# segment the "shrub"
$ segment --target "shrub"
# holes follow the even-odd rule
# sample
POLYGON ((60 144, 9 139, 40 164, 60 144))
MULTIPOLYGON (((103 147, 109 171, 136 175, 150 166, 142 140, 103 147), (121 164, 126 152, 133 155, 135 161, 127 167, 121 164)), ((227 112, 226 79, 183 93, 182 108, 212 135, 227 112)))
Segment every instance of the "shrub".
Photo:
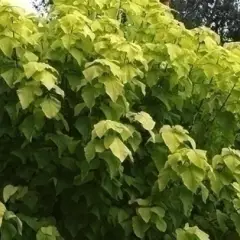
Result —
POLYGON ((2 194, 0 206, 1 239, 35 239, 39 240, 80 239, 145 239, 184 240, 233 239, 235 234, 240 232, 240 151, 232 149, 238 144, 240 86, 239 82, 240 62, 238 46, 220 46, 218 36, 204 27, 189 31, 173 18, 168 8, 154 0, 56 0, 48 19, 27 15, 16 8, 0 4, 0 48, 1 52, 0 111, 0 179, 2 194))

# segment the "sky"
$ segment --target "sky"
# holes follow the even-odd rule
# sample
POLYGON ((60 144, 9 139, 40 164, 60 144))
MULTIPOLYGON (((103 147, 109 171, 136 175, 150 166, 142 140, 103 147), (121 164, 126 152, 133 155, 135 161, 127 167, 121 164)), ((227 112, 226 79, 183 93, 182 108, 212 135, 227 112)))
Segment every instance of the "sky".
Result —
POLYGON ((23 8, 28 12, 34 12, 34 10, 31 4, 31 0, 8 0, 10 3, 11 4, 15 6, 19 6, 23 8))

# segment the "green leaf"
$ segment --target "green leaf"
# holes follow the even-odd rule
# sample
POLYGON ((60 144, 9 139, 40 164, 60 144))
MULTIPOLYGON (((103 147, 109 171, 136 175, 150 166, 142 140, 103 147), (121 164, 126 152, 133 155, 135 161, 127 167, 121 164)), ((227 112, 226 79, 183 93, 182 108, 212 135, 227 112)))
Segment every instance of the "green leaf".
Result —
POLYGON ((18 187, 12 185, 8 185, 4 187, 3 192, 3 199, 5 203, 9 200, 9 198, 17 192, 18 188, 18 187))
POLYGON ((121 163, 118 158, 113 155, 110 151, 106 151, 100 154, 100 158, 104 159, 107 164, 109 171, 109 172, 111 179, 112 179, 117 176, 118 172, 119 173, 121 169, 121 163))
POLYGON ((143 112, 140 112, 136 114, 134 114, 134 118, 136 122, 137 120, 143 127, 145 129, 149 131, 153 130, 153 129, 155 125, 155 123, 152 118, 148 113, 141 111, 143 112))
POLYGON ((56 85, 54 85, 53 88, 56 93, 57 94, 61 96, 62 97, 66 96, 65 95, 64 91, 59 87, 56 85))
POLYGON ((47 226, 49 227, 41 227, 37 233, 36 238, 36 240, 57 240, 60 235, 57 230, 56 227, 52 226, 47 226))
POLYGON ((151 210, 151 212, 155 213, 159 218, 163 218, 165 215, 165 210, 163 208, 159 207, 152 207, 151 210))
POLYGON ((34 116, 28 116, 28 117, 24 119, 24 120, 19 127, 19 128, 26 138, 27 139, 30 141, 31 141, 34 134, 35 134, 36 128, 35 130, 35 125, 34 116))
POLYGON ((48 90, 52 90, 50 89, 54 88, 56 81, 57 83, 57 78, 51 73, 50 72, 45 70, 45 71, 40 72, 34 75, 34 79, 41 82, 48 90))
POLYGON ((82 87, 86 86, 87 83, 85 79, 83 79, 77 75, 70 74, 66 74, 67 79, 69 84, 72 91, 78 92, 82 87))
POLYGON ((206 169, 205 168, 207 162, 206 155, 206 151, 198 150, 190 150, 187 154, 189 160, 196 166, 202 169, 206 169))
POLYGON ((26 61, 33 62, 37 62, 39 58, 38 57, 38 56, 33 53, 29 51, 27 51, 24 53, 24 57, 28 60, 26 61))
POLYGON ((84 59, 84 57, 83 52, 75 48, 71 48, 69 52, 70 52, 70 53, 74 58, 77 62, 79 66, 81 66, 84 59))
POLYGON ((74 108, 74 116, 78 116, 84 108, 86 106, 85 103, 81 103, 77 104, 74 108))
POLYGON ((186 168, 184 172, 180 174, 182 178, 184 185, 191 191, 195 193, 197 189, 202 181, 204 177, 204 171, 194 166, 189 166, 191 167, 186 168))
POLYGON ((74 153, 76 148, 79 141, 77 141, 73 140, 73 137, 69 137, 69 136, 64 134, 60 132, 56 133, 58 134, 47 134, 46 136, 46 140, 51 140, 58 148, 58 150, 59 156, 60 158, 64 151, 68 150, 70 153, 74 153))
POLYGON ((144 222, 140 217, 136 216, 132 218, 132 224, 134 233, 137 237, 141 239, 144 238, 145 232, 148 230, 149 226, 149 225, 144 222))
POLYGON ((125 83, 126 83, 132 80, 137 76, 140 76, 142 79, 144 75, 143 72, 138 69, 135 68, 131 65, 129 64, 124 66, 120 69, 122 69, 122 73, 121 78, 124 84, 125 83))
POLYGON ((43 223, 37 221, 37 219, 32 217, 27 216, 23 214, 18 214, 18 217, 26 224, 35 231, 37 232, 39 228, 40 229, 41 228, 41 224, 43 223))
POLYGON ((0 228, 1 228, 3 217, 5 213, 6 209, 5 205, 1 202, 0 203, 0 228))
POLYGON ((187 189, 183 188, 181 188, 180 191, 180 199, 183 205, 184 212, 185 216, 190 217, 193 206, 193 196, 192 192, 187 189))
POLYGON ((192 240, 195 238, 191 236, 192 235, 188 233, 182 229, 177 229, 176 232, 177 237, 175 238, 178 240, 192 240))
POLYGON ((166 44, 168 52, 169 55, 171 60, 173 61, 174 60, 180 56, 181 56, 182 52, 182 50, 177 44, 173 44, 169 43, 167 44, 166 44))
POLYGON ((94 88, 90 86, 87 86, 83 88, 82 93, 82 97, 87 107, 90 109, 95 105, 95 92, 94 88))
POLYGON ((53 97, 48 97, 50 98, 45 98, 41 104, 42 111, 43 111, 46 117, 50 119, 56 117, 59 112, 61 108, 61 104, 60 101, 53 97))
POLYGON ((22 107, 24 109, 28 108, 28 107, 34 100, 34 93, 32 87, 28 86, 21 88, 18 90, 17 91, 18 96, 22 107))
POLYGON ((151 209, 149 208, 138 208, 137 211, 139 215, 144 221, 146 223, 148 223, 150 221, 151 215, 151 209))
POLYGON ((41 72, 45 70, 46 69, 50 70, 51 72, 55 72, 56 74, 56 70, 52 67, 49 65, 45 63, 35 62, 30 62, 24 65, 23 66, 25 74, 28 79, 32 77, 36 72, 41 72))
POLYGON ((10 223, 6 222, 5 221, 2 225, 1 230, 1 239, 6 240, 10 240, 14 239, 17 234, 17 231, 14 225, 10 223))
POLYGON ((91 81, 96 78, 102 76, 103 72, 103 71, 102 67, 95 65, 93 66, 91 66, 83 71, 83 74, 87 81, 91 81))
POLYGON ((90 141, 86 146, 84 149, 85 155, 86 158, 88 162, 89 162, 94 159, 95 155, 95 145, 93 141, 90 141))
POLYGON ((14 47, 12 39, 7 37, 4 37, 0 39, 0 48, 4 54, 8 57, 11 57, 13 50, 14 47))
POLYGON ((14 213, 10 211, 6 211, 4 215, 4 220, 8 221, 9 220, 13 220, 17 225, 17 229, 19 234, 22 235, 22 231, 23 227, 22 225, 23 225, 21 221, 14 213))
POLYGON ((85 117, 79 117, 76 121, 74 125, 75 127, 82 136, 84 140, 87 140, 89 138, 91 130, 91 123, 89 118, 84 116, 85 117))
POLYGON ((164 141, 167 146, 172 153, 176 151, 179 147, 182 144, 186 141, 189 141, 194 149, 196 148, 194 140, 187 135, 188 132, 180 126, 176 125, 178 126, 171 127, 167 125, 166 125, 161 128, 160 133, 161 134, 164 141))
POLYGON ((120 224, 125 221, 129 218, 129 214, 124 210, 123 209, 119 209, 118 214, 118 221, 120 224))
POLYGON ((201 230, 197 227, 194 227, 186 229, 190 232, 196 233, 195 234, 199 239, 200 240, 210 240, 208 234, 207 234, 201 230))
POLYGON ((220 227, 223 232, 227 232, 228 228, 226 224, 229 219, 229 217, 225 214, 219 210, 217 210, 216 213, 218 223, 220 227))
POLYGON ((144 96, 146 95, 146 85, 143 83, 135 79, 132 80, 132 81, 136 86, 140 87, 141 91, 144 96))
POLYGON ((106 92, 110 97, 113 102, 116 102, 119 96, 123 94, 123 87, 122 83, 119 82, 119 80, 112 78, 105 78, 104 82, 103 82, 105 86, 106 92))
POLYGON ((20 81, 23 77, 23 76, 22 72, 18 69, 11 69, 7 71, 1 74, 1 75, 9 87, 13 87, 15 83, 20 81))
POLYGON ((132 133, 128 127, 121 123, 114 121, 108 120, 104 120, 106 121, 101 121, 98 123, 94 125, 94 129, 93 133, 97 135, 100 139, 101 138, 111 129, 116 132, 119 133, 124 141, 128 139, 128 138, 132 136, 132 133))
POLYGON ((154 221, 156 225, 156 228, 161 232, 165 232, 167 228, 167 223, 161 218, 156 218, 154 221))
POLYGON ((235 172, 235 171, 240 164, 239 159, 239 158, 233 155, 228 155, 224 157, 224 162, 229 169, 233 172, 235 172))
POLYGON ((141 134, 138 132, 134 132, 133 136, 128 139, 128 143, 132 146, 131 147, 135 153, 138 149, 140 144, 141 144, 142 140, 141 134))
POLYGON ((130 156, 131 159, 132 157, 132 156, 131 152, 121 140, 117 137, 115 137, 112 143, 109 147, 113 154, 122 162, 128 157, 126 156, 130 156))
POLYGON ((177 240, 191 240, 195 239, 200 240, 210 240, 208 235, 202 231, 197 227, 189 227, 187 224, 184 229, 177 229, 176 234, 177 232, 177 240))
POLYGON ((86 64, 86 67, 90 67, 90 66, 95 64, 99 64, 103 66, 107 66, 113 75, 119 77, 121 76, 121 71, 120 67, 115 63, 119 63, 117 61, 113 61, 106 59, 97 59, 92 62, 86 64))
POLYGON ((239 236, 240 234, 240 218, 239 214, 233 213, 231 215, 231 219, 233 222, 235 226, 236 230, 239 236))
POLYGON ((209 195, 209 191, 202 183, 201 185, 202 199, 205 204, 207 200, 207 199, 209 195))

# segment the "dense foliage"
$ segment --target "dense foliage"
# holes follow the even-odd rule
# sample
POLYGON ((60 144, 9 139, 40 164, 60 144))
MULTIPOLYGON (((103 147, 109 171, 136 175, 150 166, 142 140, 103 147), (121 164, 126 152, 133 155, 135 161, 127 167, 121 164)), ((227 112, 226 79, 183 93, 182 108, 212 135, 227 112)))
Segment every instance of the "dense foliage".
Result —
MULTIPOLYGON (((205 26, 210 28, 214 31, 219 34, 222 42, 240 41, 240 5, 239 0, 159 0, 159 2, 163 3, 170 6, 173 10, 175 18, 184 23, 187 28, 190 29, 201 26, 205 26)), ((53 0, 31 0, 33 6, 37 11, 37 12, 46 14, 49 10, 51 5, 53 4, 53 0)))
POLYGON ((32 240, 115 239, 214 240, 237 239, 240 228, 240 151, 234 149, 239 145, 240 89, 240 48, 234 44, 223 47, 219 45, 219 37, 204 27, 189 31, 173 18, 167 7, 154 0, 56 0, 49 20, 28 16, 16 8, 0 4, 0 68, 1 72, 0 91, 0 184, 2 193, 0 208, 1 240, 32 240))

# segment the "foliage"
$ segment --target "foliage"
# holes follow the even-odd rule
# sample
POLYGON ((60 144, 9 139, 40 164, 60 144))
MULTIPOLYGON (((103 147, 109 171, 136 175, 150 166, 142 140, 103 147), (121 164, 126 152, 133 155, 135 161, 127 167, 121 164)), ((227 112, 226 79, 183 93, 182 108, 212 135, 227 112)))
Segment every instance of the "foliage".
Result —
POLYGON ((240 151, 234 150, 239 144, 239 99, 240 91, 239 78, 240 70, 239 47, 235 45, 220 46, 218 36, 206 28, 188 30, 172 16, 169 9, 155 0, 94 0, 90 1, 76 0, 55 0, 50 20, 37 19, 33 16, 28 16, 19 10, 5 5, 0 5, 0 48, 1 52, 0 111, 0 180, 2 195, 0 206, 1 239, 31 240, 90 239, 125 239, 204 240, 237 239, 236 234, 240 232, 240 171, 240 151))

